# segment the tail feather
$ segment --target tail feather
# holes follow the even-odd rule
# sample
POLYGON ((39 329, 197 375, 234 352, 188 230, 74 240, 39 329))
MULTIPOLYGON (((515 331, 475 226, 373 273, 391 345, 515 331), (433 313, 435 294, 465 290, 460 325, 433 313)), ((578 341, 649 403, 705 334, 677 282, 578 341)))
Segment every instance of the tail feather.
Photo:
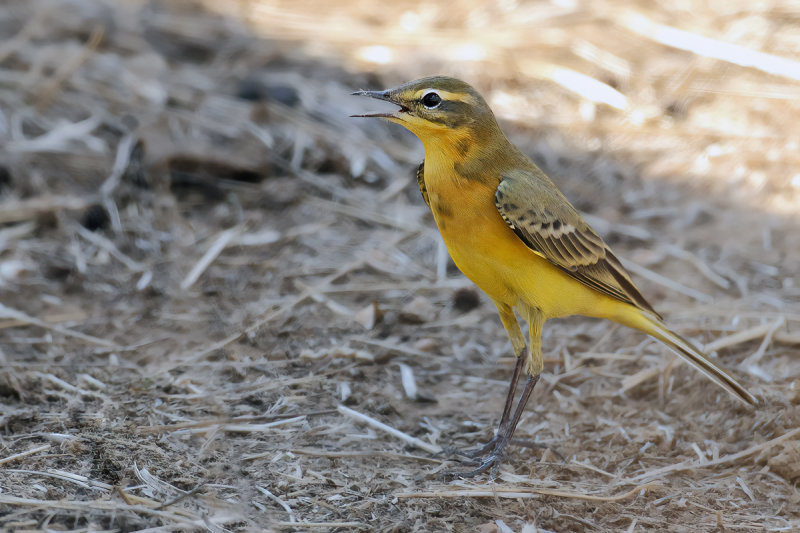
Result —
POLYGON ((709 378, 740 400, 750 405, 757 405, 759 400, 725 371, 717 366, 687 340, 676 333, 668 329, 661 321, 641 313, 640 317, 645 320, 646 324, 639 323, 633 326, 650 335, 663 343, 675 353, 709 378))

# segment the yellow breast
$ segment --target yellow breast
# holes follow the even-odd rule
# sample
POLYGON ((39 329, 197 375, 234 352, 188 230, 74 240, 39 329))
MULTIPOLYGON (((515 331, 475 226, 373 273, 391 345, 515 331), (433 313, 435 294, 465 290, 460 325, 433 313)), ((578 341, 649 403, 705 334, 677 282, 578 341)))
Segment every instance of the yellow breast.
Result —
POLYGON ((453 170, 452 165, 431 159, 430 154, 425 163, 425 183, 433 215, 448 250, 456 266, 494 301, 516 307, 522 306, 540 309, 547 318, 577 314, 596 316, 598 312, 604 312, 611 303, 608 298, 578 282, 528 247, 503 220, 495 205, 496 183, 464 179, 453 170))
POLYGON ((457 267, 495 301, 516 305, 514 287, 509 285, 510 272, 508 266, 529 260, 531 253, 505 223, 494 205, 494 187, 486 183, 461 178, 453 171, 451 163, 449 170, 428 157, 425 168, 425 182, 433 215, 447 248, 457 267))

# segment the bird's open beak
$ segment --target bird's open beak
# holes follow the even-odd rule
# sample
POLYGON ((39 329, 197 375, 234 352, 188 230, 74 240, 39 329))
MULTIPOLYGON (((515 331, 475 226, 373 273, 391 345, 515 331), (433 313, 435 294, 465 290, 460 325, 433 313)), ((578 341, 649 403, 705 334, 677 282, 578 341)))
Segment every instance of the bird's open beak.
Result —
POLYGON ((366 96, 380 100, 386 101, 394 104, 400 106, 400 109, 392 113, 381 113, 367 114, 351 115, 351 117, 367 117, 390 118, 398 118, 399 113, 404 113, 408 111, 408 108, 394 99, 389 91, 362 91, 353 92, 352 95, 362 96, 366 96))

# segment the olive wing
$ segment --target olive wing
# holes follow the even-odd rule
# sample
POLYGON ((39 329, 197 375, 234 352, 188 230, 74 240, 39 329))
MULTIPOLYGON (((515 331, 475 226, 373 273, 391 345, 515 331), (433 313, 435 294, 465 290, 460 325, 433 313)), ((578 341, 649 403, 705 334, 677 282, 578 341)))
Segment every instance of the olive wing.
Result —
POLYGON ((545 175, 539 171, 516 171, 503 177, 495 193, 495 204, 504 221, 528 247, 577 280, 591 288, 659 316, 634 285, 624 268, 605 243, 545 175))

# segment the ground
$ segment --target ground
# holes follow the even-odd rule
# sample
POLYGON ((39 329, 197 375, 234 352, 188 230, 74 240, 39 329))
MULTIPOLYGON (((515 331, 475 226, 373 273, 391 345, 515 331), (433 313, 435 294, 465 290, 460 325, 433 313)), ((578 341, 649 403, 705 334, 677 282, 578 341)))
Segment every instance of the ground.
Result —
POLYGON ((630 2, 476 2, 343 2, 328 13, 315 2, 234 2, 9 0, 0 9, 0 525, 4 530, 421 531, 788 531, 800 529, 800 216, 800 86, 798 11, 788 4, 682 2, 668 8, 630 2), (673 328, 700 344, 762 400, 756 409, 745 407, 640 333, 579 317, 547 322, 545 373, 518 428, 518 439, 497 477, 447 481, 441 473, 469 469, 451 453, 487 441, 499 416, 514 360, 492 304, 452 266, 413 179, 423 148, 398 126, 348 117, 379 104, 349 96, 354 89, 379 89, 435 72, 467 78, 486 96, 511 139, 544 168, 627 264, 640 288, 673 328))

